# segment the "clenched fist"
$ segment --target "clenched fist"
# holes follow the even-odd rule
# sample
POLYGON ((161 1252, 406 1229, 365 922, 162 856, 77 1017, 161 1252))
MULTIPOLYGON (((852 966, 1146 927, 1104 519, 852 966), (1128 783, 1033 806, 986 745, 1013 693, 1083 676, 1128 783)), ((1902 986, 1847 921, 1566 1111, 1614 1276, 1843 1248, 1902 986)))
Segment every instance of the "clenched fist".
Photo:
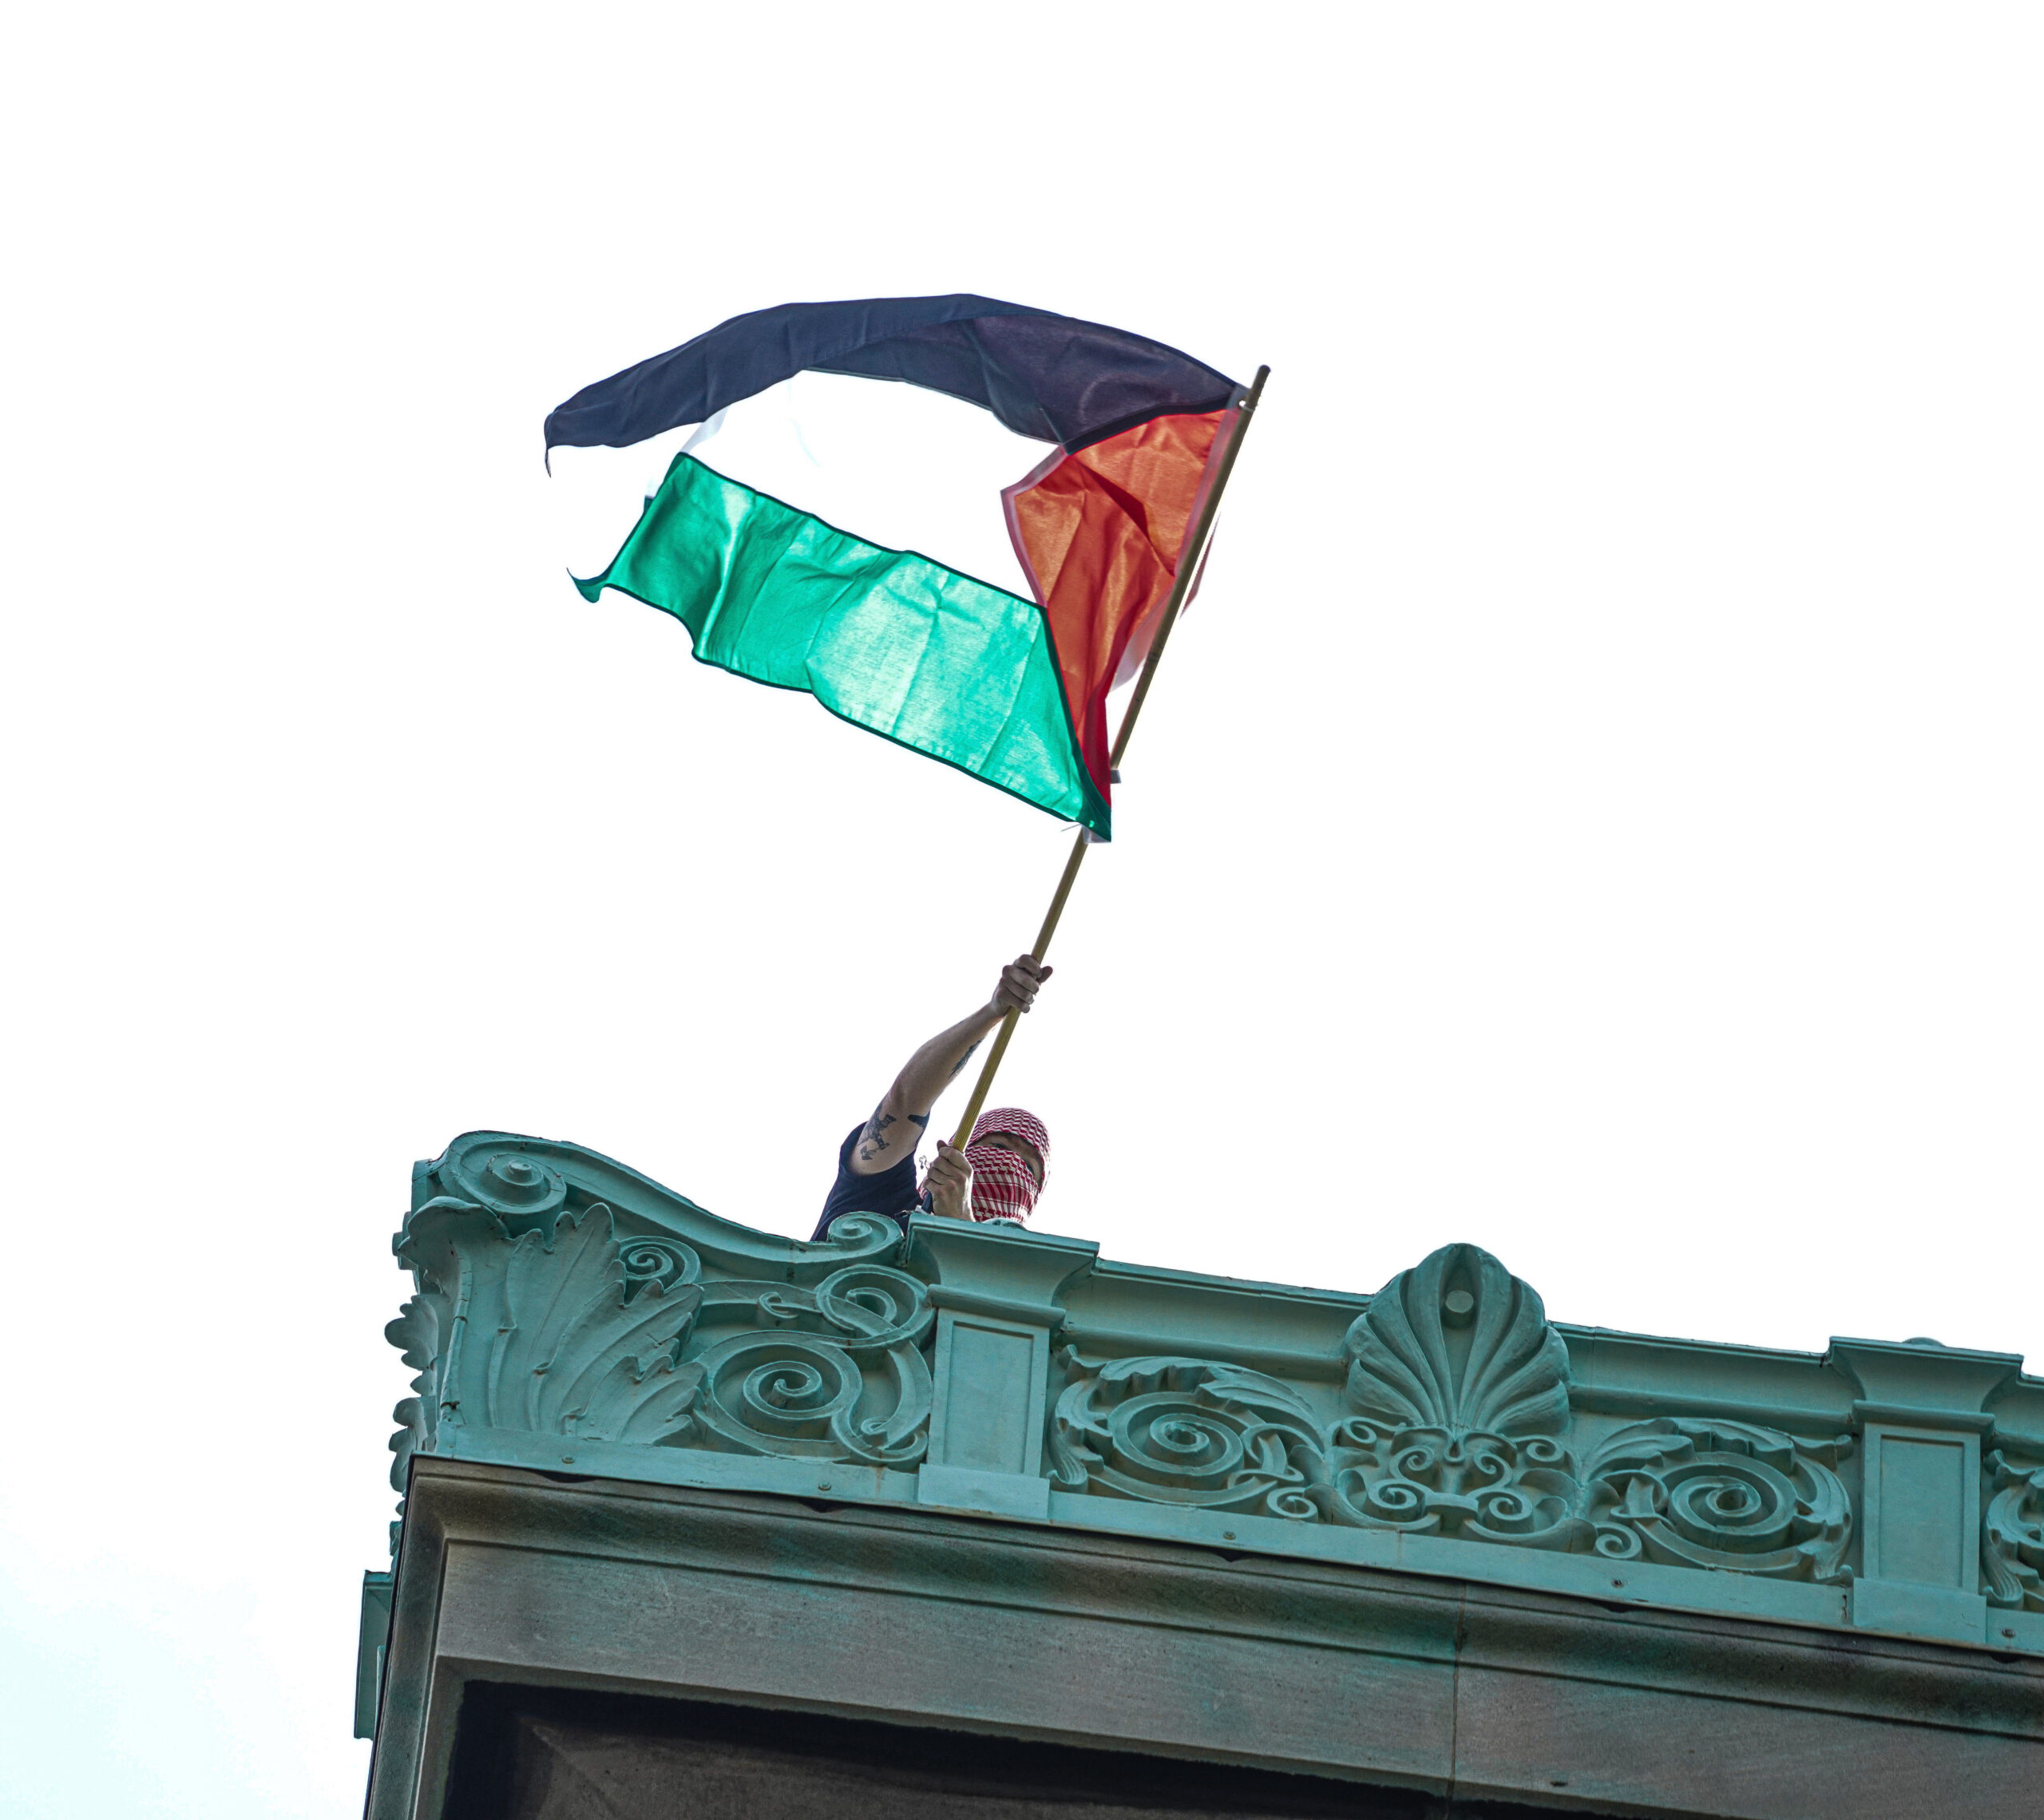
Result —
POLYGON ((1000 979, 990 1002, 990 1007, 1004 1015, 1009 1011, 1028 1012, 1040 988, 1052 975, 1053 970, 1025 952, 1003 969, 1000 979))
POLYGON ((969 1218, 969 1196, 972 1168, 963 1151, 941 1138, 925 1184, 931 1197, 933 1212, 939 1216, 962 1220, 969 1218))

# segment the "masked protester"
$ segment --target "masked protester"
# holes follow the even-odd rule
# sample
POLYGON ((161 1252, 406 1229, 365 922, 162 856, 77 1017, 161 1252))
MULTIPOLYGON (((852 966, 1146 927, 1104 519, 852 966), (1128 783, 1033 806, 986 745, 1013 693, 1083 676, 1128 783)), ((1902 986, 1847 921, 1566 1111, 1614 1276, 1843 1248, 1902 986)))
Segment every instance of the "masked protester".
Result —
POLYGON ((915 1153, 937 1100, 1009 1010, 1027 1012, 1052 970, 1025 955, 1008 966, 987 1003, 925 1043, 910 1058, 867 1122, 849 1134, 840 1148, 837 1178, 826 1201, 811 1242, 824 1240, 833 1220, 850 1213, 880 1213, 903 1225, 918 1208, 941 1215, 1017 1227, 1028 1217, 1043 1186, 1049 1149, 1047 1130, 1034 1116, 1017 1108, 996 1108, 980 1115, 963 1151, 941 1138, 927 1175, 919 1185, 915 1173, 915 1153))
POLYGON ((1034 1116, 1018 1108, 999 1108, 984 1112, 976 1122, 964 1156, 969 1168, 969 1202, 972 1218, 980 1222, 1000 1221, 1019 1226, 1028 1220, 1047 1174, 1049 1141, 1046 1128, 1034 1116))

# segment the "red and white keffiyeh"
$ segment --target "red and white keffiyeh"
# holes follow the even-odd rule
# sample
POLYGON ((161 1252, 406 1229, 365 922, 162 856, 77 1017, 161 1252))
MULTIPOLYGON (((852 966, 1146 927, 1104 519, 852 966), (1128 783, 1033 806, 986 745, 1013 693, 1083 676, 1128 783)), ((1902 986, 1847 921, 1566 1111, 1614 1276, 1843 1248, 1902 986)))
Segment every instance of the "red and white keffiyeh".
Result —
POLYGON ((972 1170, 970 1208, 974 1221, 1025 1222, 1042 1187, 1022 1157, 1008 1149, 982 1141, 988 1136, 1000 1133, 1024 1140, 1034 1149, 1040 1170, 1047 1180, 1049 1143, 1047 1129, 1034 1116, 1016 1107, 987 1110, 976 1122, 965 1153, 972 1170))

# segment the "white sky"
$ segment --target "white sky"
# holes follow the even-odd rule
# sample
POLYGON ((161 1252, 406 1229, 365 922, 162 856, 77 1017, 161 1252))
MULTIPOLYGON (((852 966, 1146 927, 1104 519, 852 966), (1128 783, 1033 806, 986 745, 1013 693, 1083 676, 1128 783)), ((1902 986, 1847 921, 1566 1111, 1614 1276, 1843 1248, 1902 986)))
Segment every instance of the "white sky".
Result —
POLYGON ((559 528, 572 572, 587 578, 603 572, 682 449, 723 474, 883 547, 916 551, 965 574, 1029 599, 1033 592, 1014 550, 1000 495, 1057 455, 1056 445, 1009 432, 986 410, 921 387, 843 375, 803 372, 722 412, 715 425, 678 428, 624 449, 562 447, 552 451, 549 518, 559 528))
POLYGON ((1450 1239, 1492 1248, 1567 1320, 1817 1350, 1834 1331, 2044 1352, 2039 1276, 2044 633, 2039 624, 2041 24, 2032 7, 980 8, 41 8, 10 38, 6 242, 6 1090, 14 1242, 5 1342, 18 1407, 0 1514, 0 1806, 11 1816, 340 1817, 358 1812, 367 1748, 348 1738, 358 1575, 383 1561, 388 1412, 405 1376, 380 1335, 405 1288, 387 1251, 414 1160, 481 1126, 579 1140, 759 1228, 806 1232, 841 1138, 915 1042, 969 1007, 1033 932, 1066 841, 1049 819, 781 695, 692 664, 677 626, 616 596, 586 607, 564 578, 572 530, 541 466, 541 419, 572 390, 740 311, 792 299, 972 290, 1134 328, 1270 384, 1199 607, 1172 647, 1117 801, 1117 844, 1091 857, 1000 1091, 1043 1112, 1057 1145, 1042 1221, 1124 1259, 1365 1290, 1450 1239))

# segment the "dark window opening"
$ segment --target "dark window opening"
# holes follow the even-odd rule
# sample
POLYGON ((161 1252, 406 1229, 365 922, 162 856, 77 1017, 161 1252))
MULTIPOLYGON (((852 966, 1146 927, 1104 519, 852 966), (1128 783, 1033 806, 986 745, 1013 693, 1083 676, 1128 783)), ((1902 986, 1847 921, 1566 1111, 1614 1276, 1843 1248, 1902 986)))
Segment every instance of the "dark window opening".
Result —
POLYGON ((445 1820, 1537 1820, 1557 1810, 1510 1803, 1449 1801, 1419 1791, 1130 1752, 1089 1749, 779 1710, 485 1683, 469 1684, 461 1712, 445 1820))

